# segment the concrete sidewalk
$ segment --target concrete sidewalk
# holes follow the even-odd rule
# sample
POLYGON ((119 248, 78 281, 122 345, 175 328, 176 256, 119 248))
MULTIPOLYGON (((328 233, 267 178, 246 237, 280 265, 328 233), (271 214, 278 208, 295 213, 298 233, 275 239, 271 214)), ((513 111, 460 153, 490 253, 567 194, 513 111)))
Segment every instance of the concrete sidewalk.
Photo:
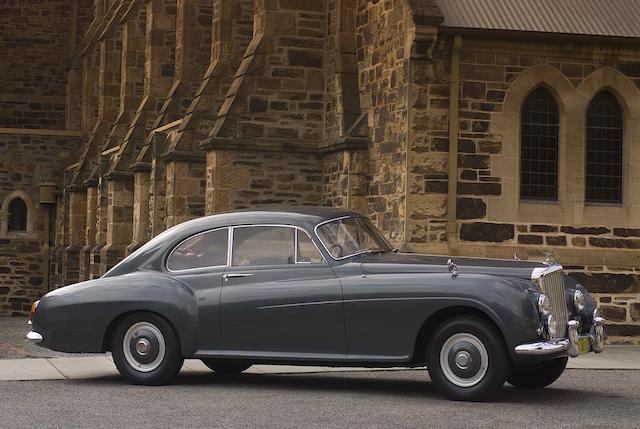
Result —
MULTIPOLYGON (((100 355, 87 357, 65 357, 18 359, 6 359, 0 360, 0 381, 45 380, 72 380, 119 376, 110 355, 100 355)), ((640 346, 608 346, 602 354, 596 355, 591 353, 574 359, 570 359, 568 369, 607 369, 640 370, 640 346)), ((372 371, 372 368, 338 368, 303 366, 261 365, 254 365, 245 373, 263 374, 319 373, 323 372, 354 371, 372 371)), ((206 374, 212 372, 198 360, 190 359, 186 360, 181 372, 206 374)))

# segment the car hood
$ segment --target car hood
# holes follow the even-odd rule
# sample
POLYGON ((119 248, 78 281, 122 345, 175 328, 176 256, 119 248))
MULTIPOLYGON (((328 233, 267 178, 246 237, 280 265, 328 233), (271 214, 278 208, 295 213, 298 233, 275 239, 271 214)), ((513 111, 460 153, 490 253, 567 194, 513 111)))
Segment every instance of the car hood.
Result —
POLYGON ((390 273, 397 272, 409 273, 448 272, 448 262, 450 258, 456 264, 459 275, 472 274, 478 274, 520 278, 531 281, 533 269, 545 267, 544 264, 526 261, 454 257, 408 253, 382 253, 380 254, 369 254, 362 257, 363 270, 368 273, 390 273))

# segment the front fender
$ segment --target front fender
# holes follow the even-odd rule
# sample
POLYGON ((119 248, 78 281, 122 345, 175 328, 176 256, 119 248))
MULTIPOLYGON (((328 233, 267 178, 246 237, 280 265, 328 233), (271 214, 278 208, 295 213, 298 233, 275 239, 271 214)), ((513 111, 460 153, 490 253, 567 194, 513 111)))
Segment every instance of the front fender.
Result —
POLYGON ((183 355, 191 355, 197 347, 197 334, 198 318, 197 303, 192 290, 185 285, 169 277, 153 272, 138 272, 130 274, 88 281, 56 290, 44 296, 38 306, 33 322, 33 329, 44 337, 42 345, 50 349, 67 352, 104 352, 104 338, 111 323, 123 314, 140 311, 150 311, 165 317, 174 327, 179 338, 183 355))
POLYGON ((449 296, 441 300, 432 313, 441 312, 454 307, 469 307, 481 312, 493 321, 503 336, 508 353, 513 360, 519 359, 515 352, 515 347, 521 343, 537 340, 540 321, 538 312, 535 302, 536 287, 532 282, 517 278, 485 276, 469 277, 471 278, 453 280, 453 284, 459 286, 450 289, 449 296))

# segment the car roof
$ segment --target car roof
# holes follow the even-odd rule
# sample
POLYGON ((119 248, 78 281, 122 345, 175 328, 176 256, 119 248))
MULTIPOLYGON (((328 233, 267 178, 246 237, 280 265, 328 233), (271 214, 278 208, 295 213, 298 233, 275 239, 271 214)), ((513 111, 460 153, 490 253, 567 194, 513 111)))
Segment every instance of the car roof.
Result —
POLYGON ((310 206, 293 206, 291 207, 274 207, 255 209, 241 209, 207 216, 185 222, 180 225, 186 229, 197 228, 201 227, 208 228, 246 224, 257 224, 264 223, 293 225, 303 227, 312 227, 324 221, 346 216, 363 216, 355 211, 341 208, 310 206))

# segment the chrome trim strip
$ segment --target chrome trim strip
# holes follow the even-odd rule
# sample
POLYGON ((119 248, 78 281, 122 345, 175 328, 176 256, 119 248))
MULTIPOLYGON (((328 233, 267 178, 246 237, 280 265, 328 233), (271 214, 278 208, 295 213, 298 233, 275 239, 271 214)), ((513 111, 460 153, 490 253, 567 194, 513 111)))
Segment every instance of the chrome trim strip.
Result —
POLYGON ((42 335, 34 331, 31 331, 27 333, 26 338, 29 341, 33 343, 38 343, 42 342, 43 338, 42 335))
POLYGON ((232 262, 233 236, 233 227, 229 227, 228 242, 227 264, 228 265, 225 266, 230 267, 232 262))
POLYGON ((341 304, 344 302, 340 300, 331 300, 327 301, 320 301, 306 302, 287 304, 282 304, 270 305, 258 307, 258 309, 272 309, 285 308, 300 307, 309 306, 322 305, 341 304))
POLYGON ((455 299, 460 301, 458 302, 469 303, 477 303, 476 301, 452 296, 440 296, 438 297, 391 297, 369 298, 347 299, 332 301, 324 301, 304 302, 284 304, 280 304, 265 306, 259 308, 271 308, 290 307, 310 305, 340 303, 351 303, 374 302, 397 301, 434 300, 434 301, 441 300, 450 300, 455 299))
POLYGON ((249 277, 254 275, 254 273, 226 273, 222 276, 225 281, 227 281, 231 278, 240 278, 249 277))

